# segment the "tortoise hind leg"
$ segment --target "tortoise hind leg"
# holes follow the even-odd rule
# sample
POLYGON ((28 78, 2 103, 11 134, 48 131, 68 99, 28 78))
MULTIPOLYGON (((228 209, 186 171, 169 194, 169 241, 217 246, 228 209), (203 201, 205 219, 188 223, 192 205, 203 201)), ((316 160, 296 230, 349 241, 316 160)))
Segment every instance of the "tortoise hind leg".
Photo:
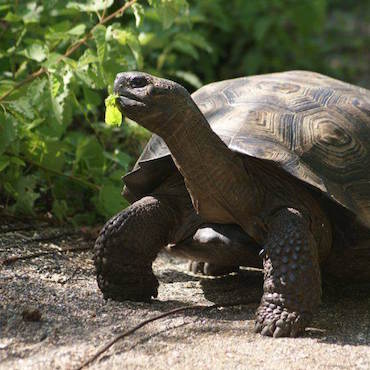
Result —
POLYGON ((239 266, 261 267, 261 262, 257 255, 260 249, 254 240, 246 234, 240 226, 229 224, 204 224, 189 238, 169 247, 169 251, 173 254, 190 259, 189 270, 194 273, 199 273, 212 276, 217 276, 239 271, 239 266))
POLYGON ((314 309, 319 305, 321 297, 321 282, 317 247, 316 242, 310 230, 310 223, 296 210, 289 208, 279 211, 273 215, 268 225, 269 229, 266 242, 264 248, 266 253, 264 257, 264 293, 257 314, 255 330, 263 335, 276 337, 287 336, 296 336, 302 332, 311 320, 314 309))
POLYGON ((169 234, 175 226, 177 217, 175 212, 166 200, 162 200, 149 196, 139 200, 115 216, 106 223, 95 243, 94 263, 96 268, 98 285, 105 298, 111 298, 117 300, 150 301, 151 297, 157 297, 158 282, 152 271, 152 264, 160 249, 168 243, 169 234))

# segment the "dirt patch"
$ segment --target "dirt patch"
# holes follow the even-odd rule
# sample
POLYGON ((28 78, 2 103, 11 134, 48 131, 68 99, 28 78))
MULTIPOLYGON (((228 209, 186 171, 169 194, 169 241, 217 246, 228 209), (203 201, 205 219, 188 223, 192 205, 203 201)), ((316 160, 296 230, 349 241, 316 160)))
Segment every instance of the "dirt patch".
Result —
POLYGON ((126 302, 104 301, 96 283, 91 250, 64 253, 60 250, 70 247, 92 247, 93 241, 82 234, 69 229, 51 227, 45 224, 30 225, 23 223, 6 222, 0 229, 0 260, 15 255, 21 255, 49 251, 54 252, 25 260, 19 260, 5 266, 0 266, 0 369, 74 369, 99 348, 119 333, 134 326, 143 320, 174 308, 191 304, 208 304, 235 301, 243 299, 251 303, 228 308, 214 309, 208 312, 190 311, 156 321, 141 329, 129 337, 117 343, 89 367, 99 369, 197 369, 370 369, 370 284, 345 286, 325 285, 323 302, 312 324, 303 337, 294 339, 279 339, 265 338, 253 333, 254 315, 262 290, 262 277, 260 273, 242 269, 240 274, 212 279, 192 275, 187 272, 187 262, 161 254, 153 266, 160 282, 159 297, 150 304, 126 302))

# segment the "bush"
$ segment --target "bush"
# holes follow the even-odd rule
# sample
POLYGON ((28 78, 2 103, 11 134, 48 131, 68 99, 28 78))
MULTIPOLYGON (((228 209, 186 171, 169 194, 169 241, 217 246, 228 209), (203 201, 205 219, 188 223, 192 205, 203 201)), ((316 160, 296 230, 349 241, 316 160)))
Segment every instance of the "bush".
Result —
POLYGON ((191 21, 188 16, 188 7, 185 0, 152 0, 144 6, 135 1, 91 0, 84 3, 60 0, 22 1, 0 5, 2 36, 0 54, 1 77, 0 86, 0 196, 7 212, 29 214, 50 212, 60 220, 66 220, 76 223, 92 223, 112 215, 126 205, 120 194, 122 184, 120 178, 132 165, 149 136, 148 132, 132 122, 125 124, 121 130, 105 126, 103 101, 111 89, 116 73, 126 70, 143 69, 162 75, 177 76, 199 85, 195 77, 177 69, 173 62, 167 63, 167 59, 174 59, 192 47, 194 51, 205 46, 205 42, 194 45, 189 40, 188 49, 181 50, 177 47, 180 43, 186 48, 185 38, 191 37, 191 21))
POLYGON ((149 136, 148 132, 133 122, 127 121, 120 129, 104 125, 104 99, 111 91, 116 72, 138 69, 176 80, 192 90, 207 82, 246 75, 293 69, 310 69, 369 87, 369 11, 360 0, 352 1, 350 7, 345 0, 262 0, 256 1, 234 0, 158 0, 138 1, 89 0, 85 1, 45 0, 27 0, 11 2, 0 0, 0 200, 3 212, 31 215, 50 212, 57 220, 78 223, 94 223, 105 219, 127 205, 120 195, 121 177, 133 164, 149 136))

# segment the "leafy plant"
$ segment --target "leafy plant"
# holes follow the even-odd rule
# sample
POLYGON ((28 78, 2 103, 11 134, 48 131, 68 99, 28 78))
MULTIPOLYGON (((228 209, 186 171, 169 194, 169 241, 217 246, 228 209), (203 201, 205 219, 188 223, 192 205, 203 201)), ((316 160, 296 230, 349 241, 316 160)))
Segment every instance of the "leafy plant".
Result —
POLYGON ((298 1, 288 0, 230 1, 216 0, 93 0, 77 1, 55 0, 0 0, 0 211, 21 215, 50 214, 59 220, 77 223, 94 223, 105 219, 127 205, 120 195, 122 175, 130 169, 151 134, 133 122, 126 120, 121 127, 109 127, 104 122, 104 100, 112 91, 113 81, 117 72, 137 69, 176 80, 192 91, 207 82, 233 77, 292 69, 310 69, 369 87, 369 40, 368 24, 370 20, 369 7, 363 6, 363 1, 325 0, 298 1))
MULTIPOLYGON (((144 4, 135 1, 92 0, 81 2, 58 0, 39 1, 19 1, 12 3, 0 2, 1 32, 0 59, 0 198, 7 212, 32 214, 36 212, 50 212, 60 220, 67 220, 77 223, 92 223, 115 213, 127 205, 120 194, 122 184, 120 178, 129 169, 148 138, 150 134, 132 122, 127 122, 121 130, 104 125, 103 100, 110 92, 116 74, 124 70, 143 69, 154 70, 143 50, 147 47, 142 40, 146 38, 152 27, 168 30, 170 26, 187 17, 188 9, 186 0, 152 0, 144 4), (153 18, 149 22, 151 26, 145 25, 145 17, 153 18)), ((185 33, 190 28, 187 23, 182 29, 185 33)))

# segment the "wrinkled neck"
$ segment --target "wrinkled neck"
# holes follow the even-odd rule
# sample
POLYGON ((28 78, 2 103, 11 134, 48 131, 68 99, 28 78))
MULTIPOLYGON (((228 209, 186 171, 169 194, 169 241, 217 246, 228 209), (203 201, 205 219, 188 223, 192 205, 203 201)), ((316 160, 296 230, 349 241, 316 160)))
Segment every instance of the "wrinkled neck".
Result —
POLYGON ((175 163, 185 180, 186 186, 190 194, 195 208, 206 221, 222 223, 236 223, 240 225, 253 237, 258 241, 261 237, 258 215, 260 210, 259 195, 254 178, 246 170, 243 160, 239 155, 229 149, 219 137, 212 130, 209 124, 197 106, 193 103, 181 111, 177 112, 165 126, 166 130, 160 133, 170 150, 175 163))

